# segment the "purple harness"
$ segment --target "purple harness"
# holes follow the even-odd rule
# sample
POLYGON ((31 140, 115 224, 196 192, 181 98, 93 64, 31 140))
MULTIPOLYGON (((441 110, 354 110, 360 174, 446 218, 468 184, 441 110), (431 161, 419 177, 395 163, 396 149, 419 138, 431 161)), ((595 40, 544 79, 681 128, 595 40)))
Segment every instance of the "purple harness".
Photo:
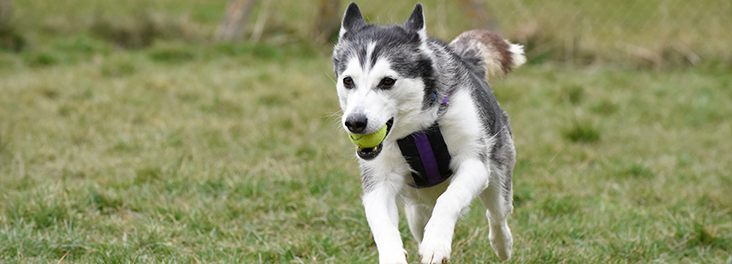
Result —
MULTIPOLYGON (((408 184, 412 187, 417 188, 425 188, 437 185, 450 178, 453 172, 449 167, 451 158, 446 144, 440 130, 438 123, 434 123, 432 126, 425 130, 416 132, 408 136, 397 141, 402 153, 412 170, 412 174, 415 184, 408 184)), ((441 105, 447 107, 449 91, 441 105)), ((436 101, 436 94, 432 94, 433 102, 436 101)))

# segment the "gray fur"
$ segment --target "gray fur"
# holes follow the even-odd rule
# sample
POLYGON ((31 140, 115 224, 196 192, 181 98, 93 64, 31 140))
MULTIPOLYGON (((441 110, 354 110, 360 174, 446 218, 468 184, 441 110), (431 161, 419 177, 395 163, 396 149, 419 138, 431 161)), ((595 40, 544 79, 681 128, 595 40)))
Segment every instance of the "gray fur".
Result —
MULTIPOLYGON (((487 162, 490 158, 507 176, 503 184, 509 196, 511 189, 511 176, 515 161, 515 152, 511 138, 508 116, 500 107, 488 82, 484 77, 486 72, 482 55, 476 49, 461 42, 450 46, 442 40, 430 37, 426 41, 431 54, 427 54, 419 48, 422 43, 417 30, 424 25, 414 21, 416 16, 421 15, 421 7, 413 13, 404 24, 382 26, 364 23, 360 13, 352 13, 350 5, 343 22, 346 32, 340 38, 333 51, 334 72, 338 78, 346 67, 345 63, 352 57, 356 56, 363 68, 369 69, 380 59, 388 60, 394 70, 405 76, 412 78, 421 78, 425 84, 423 109, 440 106, 432 102, 432 93, 436 93, 439 98, 444 98, 448 91, 453 93, 463 90, 470 92, 476 103, 487 138, 495 138, 495 145, 490 154, 481 153, 481 159, 487 162), (371 43, 376 43, 371 58, 367 62, 367 47, 371 43)), ((368 179, 372 173, 366 169, 362 172, 364 187, 368 188, 371 184, 368 179)))
POLYGON ((371 169, 365 166, 361 166, 360 171, 361 169, 361 172, 362 188, 364 192, 369 192, 373 190, 375 183, 373 178, 375 172, 371 169))
MULTIPOLYGON (((334 46, 332 58, 337 81, 347 80, 352 76, 342 76, 349 63, 355 59, 365 71, 374 67, 381 60, 388 61, 389 69, 410 80, 407 84, 421 81, 424 85, 423 92, 410 85, 401 88, 411 88, 409 95, 422 94, 421 113, 416 98, 410 96, 410 113, 419 112, 417 116, 426 117, 428 123, 420 122, 403 129, 407 134, 426 129, 435 122, 439 124, 442 118, 453 121, 452 135, 468 135, 475 140, 470 142, 485 147, 475 152, 464 152, 464 156, 477 159, 491 170, 484 170, 479 166, 465 171, 479 171, 488 173, 474 173, 480 177, 490 177, 489 189, 480 194, 480 198, 490 212, 489 221, 497 221, 493 225, 501 227, 494 233, 507 236, 490 241, 497 253, 503 259, 510 258, 512 241, 505 220, 512 209, 512 177, 516 156, 508 114, 502 110, 485 76, 495 70, 494 65, 505 74, 525 61, 522 54, 514 54, 515 49, 521 52, 521 47, 507 42, 493 33, 478 30, 464 33, 451 44, 426 35, 422 6, 418 4, 408 19, 402 24, 383 26, 366 23, 357 6, 351 2, 345 13, 338 43, 334 46), (456 103, 465 103, 470 106, 449 114, 453 96, 467 94, 470 98, 458 97, 456 103), (476 111, 478 118, 466 119, 461 117, 464 111, 476 111), (466 126, 470 128, 471 134, 461 134, 466 126), (478 139, 476 133, 484 133, 478 139), (444 99, 449 103, 441 104, 444 99)), ((410 171, 408 163, 377 167, 380 161, 361 160, 362 183, 365 195, 384 187, 385 177, 391 173, 399 175, 410 171)), ((387 137, 382 144, 391 144, 389 151, 398 151, 395 140, 387 137)), ((388 178, 390 186, 400 186, 401 178, 388 178)), ((383 89, 378 85, 364 88, 357 84, 351 89, 383 89)), ((412 230, 413 234, 421 240, 423 230, 412 230)), ((347 90, 339 85, 339 94, 362 90, 347 90)), ((467 190, 466 185, 454 184, 461 190, 467 190)), ((350 109, 360 109, 360 104, 352 104, 350 109)), ((463 143, 453 143, 458 147, 470 147, 463 143)), ((452 177, 451 184, 457 182, 460 177, 452 177)), ((447 144, 451 154, 455 151, 447 144)), ((391 156, 394 161, 400 156, 391 156)), ((386 99, 389 93, 382 93, 386 99)), ((379 114, 385 111, 371 111, 379 114)), ((393 126, 399 126, 399 119, 393 126)))

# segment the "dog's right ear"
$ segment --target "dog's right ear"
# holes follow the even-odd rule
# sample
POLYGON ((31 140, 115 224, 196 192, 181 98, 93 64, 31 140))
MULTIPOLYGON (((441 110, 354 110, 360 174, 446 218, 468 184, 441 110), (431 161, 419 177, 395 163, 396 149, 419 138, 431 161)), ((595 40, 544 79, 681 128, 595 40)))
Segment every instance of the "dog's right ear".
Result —
POLYGON ((362 15, 358 6, 352 1, 348 6, 345 12, 342 22, 341 28, 339 34, 339 38, 343 36, 346 32, 352 31, 356 31, 366 25, 367 25, 362 15))
POLYGON ((423 7, 421 3, 417 3, 412 13, 408 19, 404 24, 407 28, 413 31, 417 32, 422 31, 426 31, 425 24, 424 14, 423 11, 423 7))

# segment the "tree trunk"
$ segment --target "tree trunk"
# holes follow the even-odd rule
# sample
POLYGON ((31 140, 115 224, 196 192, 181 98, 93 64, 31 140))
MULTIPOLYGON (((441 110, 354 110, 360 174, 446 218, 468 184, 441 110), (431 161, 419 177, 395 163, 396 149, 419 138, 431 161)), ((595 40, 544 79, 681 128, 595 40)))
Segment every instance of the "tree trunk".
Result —
POLYGON ((0 0, 0 50, 8 50, 18 52, 22 50, 26 44, 25 40, 21 35, 17 33, 12 22, 12 0, 0 0))
POLYGON ((488 6, 485 2, 485 0, 457 0, 461 6, 464 11, 466 15, 471 22, 474 28, 485 29, 499 33, 500 29, 497 23, 493 17, 488 6))
POLYGON ((12 1, 10 0, 0 0, 0 29, 2 29, 6 27, 9 27, 11 21, 12 11, 12 1))
POLYGON ((216 37, 217 41, 226 42, 237 41, 242 39, 243 32, 249 15, 259 1, 260 0, 229 0, 225 11, 224 18, 216 33, 216 37))
POLYGON ((313 29, 312 35, 315 40, 321 42, 330 41, 335 36, 340 26, 341 13, 339 0, 319 0, 319 10, 315 25, 313 29))

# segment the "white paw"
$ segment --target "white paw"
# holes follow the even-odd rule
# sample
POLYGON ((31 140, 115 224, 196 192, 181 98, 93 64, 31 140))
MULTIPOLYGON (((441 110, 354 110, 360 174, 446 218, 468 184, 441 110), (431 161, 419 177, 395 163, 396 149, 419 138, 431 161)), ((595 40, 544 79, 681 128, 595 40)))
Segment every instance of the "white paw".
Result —
POLYGON ((442 263, 448 263, 450 257, 451 249, 451 243, 450 239, 442 240, 431 240, 425 239, 420 245, 419 249, 420 255, 420 259, 421 263, 425 264, 442 263))
POLYGON ((512 249, 512 238, 509 227, 505 224, 504 226, 495 228, 491 228, 489 236, 490 243, 494 251, 501 260, 507 260, 511 257, 512 249))
POLYGON ((400 250, 395 250, 388 252, 384 252, 380 251, 379 254, 379 263, 382 264, 407 264, 407 261, 408 255, 405 249, 398 249, 400 250))

